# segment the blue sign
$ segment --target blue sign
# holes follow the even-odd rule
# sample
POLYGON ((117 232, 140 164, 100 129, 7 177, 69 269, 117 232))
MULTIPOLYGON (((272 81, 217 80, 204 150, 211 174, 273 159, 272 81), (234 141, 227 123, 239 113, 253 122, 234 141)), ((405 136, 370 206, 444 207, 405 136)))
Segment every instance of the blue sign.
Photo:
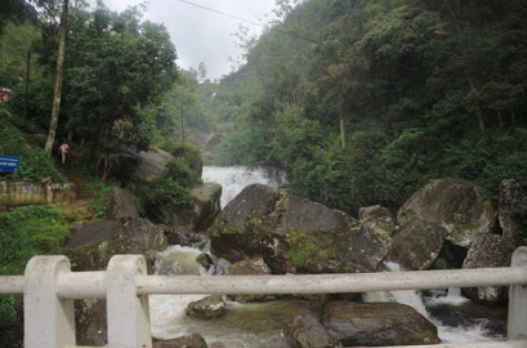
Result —
POLYGON ((20 163, 20 157, 8 156, 6 156, 0 155, 0 172, 7 172, 12 173, 18 171, 20 163))

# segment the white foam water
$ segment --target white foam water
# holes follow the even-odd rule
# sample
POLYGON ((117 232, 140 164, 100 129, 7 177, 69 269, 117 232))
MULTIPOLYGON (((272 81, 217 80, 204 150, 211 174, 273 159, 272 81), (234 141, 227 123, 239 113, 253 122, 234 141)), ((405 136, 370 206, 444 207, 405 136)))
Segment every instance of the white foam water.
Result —
POLYGON ((243 166, 223 167, 203 166, 202 179, 204 183, 213 182, 223 186, 221 201, 221 207, 223 208, 247 186, 253 184, 262 184, 277 188, 287 183, 285 172, 281 170, 273 168, 265 168, 261 167, 251 168, 243 166))
MULTIPOLYGON (((289 348, 283 337, 282 329, 286 327, 293 315, 313 311, 305 302, 297 300, 287 300, 275 301, 258 304, 242 304, 235 302, 227 301, 227 314, 223 317, 212 320, 200 320, 186 315, 186 309, 191 302, 199 300, 206 296, 200 295, 149 295, 152 336, 159 339, 171 339, 195 333, 201 334, 209 345, 215 342, 220 342, 227 348, 289 348)), ((177 245, 170 247, 165 251, 156 254, 156 274, 183 277, 191 275, 213 276, 196 262, 196 258, 201 254, 201 250, 189 247, 182 247, 177 245)), ((224 267, 228 267, 224 261, 219 261, 224 267)))
MULTIPOLYGON (((458 344, 473 342, 493 341, 500 340, 500 338, 490 337, 488 332, 484 329, 484 323, 479 324, 467 327, 452 327, 444 325, 438 320, 432 317, 426 308, 427 305, 433 305, 446 304, 456 306, 470 301, 463 297, 459 289, 452 288, 445 292, 437 294, 425 302, 422 297, 420 292, 416 291, 390 291, 372 292, 364 294, 363 300, 370 303, 377 302, 395 302, 408 305, 412 307, 436 326, 438 330, 438 335, 443 343, 458 344)), ((385 262, 384 264, 389 271, 396 272, 402 271, 400 265, 392 262, 385 262)))

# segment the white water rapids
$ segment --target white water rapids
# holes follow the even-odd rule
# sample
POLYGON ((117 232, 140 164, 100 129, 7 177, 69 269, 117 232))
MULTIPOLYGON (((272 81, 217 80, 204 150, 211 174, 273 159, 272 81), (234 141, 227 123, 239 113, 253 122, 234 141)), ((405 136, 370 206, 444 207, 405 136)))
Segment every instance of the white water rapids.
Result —
MULTIPOLYGON (((206 296, 182 296, 157 295, 149 297, 153 336, 160 339, 171 339, 194 333, 200 333, 210 345, 215 342, 221 342, 227 348, 287 348, 282 331, 290 321, 293 315, 308 312, 318 315, 318 310, 310 307, 307 303, 294 299, 275 301, 258 304, 243 304, 227 300, 227 314, 223 317, 209 321, 196 319, 186 316, 185 311, 189 303, 201 299, 206 296)), ((451 306, 458 306, 468 301, 452 288, 447 294, 439 292, 424 299, 419 292, 407 291, 372 293, 365 295, 365 301, 376 302, 394 301, 410 305, 437 326, 441 340, 446 343, 460 343, 478 341, 498 340, 500 338, 491 338, 483 328, 482 324, 465 327, 461 326, 456 328, 446 326, 431 316, 427 307, 447 304, 451 306)), ((280 171, 273 169, 257 169, 251 170, 245 167, 220 168, 216 167, 203 167, 203 182, 216 182, 223 185, 222 208, 246 186, 255 183, 267 184, 276 188, 286 183, 285 175, 280 171)), ((163 274, 182 276, 191 274, 196 275, 213 276, 195 261, 199 255, 209 250, 178 246, 171 246, 168 250, 157 255, 156 269, 163 274)), ((219 259, 215 262, 223 265, 219 268, 224 268, 227 261, 219 259)), ((396 266, 390 265, 395 272, 396 266)))
MULTIPOLYGON (((430 314, 427 307, 442 305, 459 306, 470 302, 467 298, 463 297, 459 288, 451 288, 446 292, 432 292, 433 295, 424 299, 419 291, 386 291, 365 293, 362 299, 366 302, 395 302, 408 305, 412 307, 431 322, 438 328, 438 335, 443 343, 459 344, 472 342, 493 341, 502 339, 498 337, 493 337, 484 329, 484 323, 466 327, 452 327, 444 325, 430 314)), ((389 262, 384 263, 390 271, 395 272, 402 271, 399 264, 389 262)))

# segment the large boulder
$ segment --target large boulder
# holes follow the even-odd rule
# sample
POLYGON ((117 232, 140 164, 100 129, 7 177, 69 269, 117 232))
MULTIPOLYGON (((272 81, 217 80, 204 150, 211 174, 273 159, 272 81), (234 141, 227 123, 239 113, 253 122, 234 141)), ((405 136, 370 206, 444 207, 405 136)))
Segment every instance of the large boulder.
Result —
POLYGON ((172 207, 167 205, 157 205, 148 208, 148 214, 154 221, 176 227, 184 227, 191 230, 198 231, 202 231, 206 230, 212 226, 217 216, 221 211, 220 200, 222 192, 221 185, 214 183, 205 183, 191 190, 190 194, 191 200, 190 208, 176 210, 172 207))
POLYGON ((226 311, 226 304, 222 297, 223 296, 209 296, 200 300, 191 302, 188 306, 186 312, 188 316, 200 319, 213 319, 221 317, 225 315, 226 311))
POLYGON ((109 208, 107 214, 108 218, 115 220, 122 220, 124 221, 140 217, 137 209, 132 199, 122 188, 118 187, 112 187, 106 194, 106 198, 109 203, 109 208))
MULTIPOLYGON (((500 185, 500 193, 498 219, 501 230, 501 235, 481 234, 477 235, 469 249, 463 264, 463 268, 483 268, 506 267, 510 266, 510 262, 514 249, 520 245, 520 239, 519 226, 512 216, 512 212, 520 201, 525 197, 520 184, 515 180, 503 180, 500 185)), ((470 298, 477 301, 489 303, 505 302, 508 298, 508 287, 485 287, 469 288, 463 289, 464 293, 470 298)))
POLYGON ((325 307, 321 321, 333 338, 343 346, 379 346, 435 344, 440 343, 437 333, 437 328, 425 318, 411 307, 396 303, 360 303, 341 301, 329 302, 325 307))
POLYGON ((155 252, 165 250, 167 246, 167 242, 162 228, 145 219, 139 218, 126 221, 103 220, 86 226, 78 230, 71 238, 64 251, 76 265, 76 270, 82 271, 106 269, 107 264, 112 256, 120 254, 130 254, 143 255, 146 259, 149 270, 151 273, 155 259, 155 252))
POLYGON ((434 181, 417 192, 400 208, 397 218, 399 226, 403 226, 414 219, 418 219, 430 224, 442 226, 445 230, 445 239, 456 245, 466 248, 470 246, 475 236, 479 233, 489 233, 496 219, 496 213, 491 204, 490 200, 486 198, 484 190, 466 180, 448 178, 434 181))
POLYGON ((393 242, 392 247, 386 258, 387 260, 398 263, 404 270, 419 270, 428 269, 434 262, 439 255, 443 245, 443 237, 446 230, 439 225, 429 224, 418 219, 414 219, 407 224, 393 236, 393 242))
MULTIPOLYGON (((475 239, 467 253, 463 266, 464 269, 506 267, 510 266, 511 257, 516 246, 503 236, 490 234, 479 234, 475 239)), ((487 286, 489 287, 465 288, 462 290, 470 299, 481 302, 494 303, 505 302, 508 298, 508 287, 487 286)))
POLYGON ((132 148, 124 148, 121 153, 115 153, 110 156, 115 174, 121 181, 127 183, 127 182, 146 183, 151 182, 169 171, 165 163, 174 158, 171 154, 158 148, 153 147, 146 151, 137 152, 132 148))
MULTIPOLYGON (((242 260, 233 264, 230 268, 225 271, 225 275, 269 275, 272 273, 270 268, 265 262, 261 256, 253 258, 242 260)), ((231 295, 228 297, 239 302, 259 302, 277 299, 279 297, 275 295, 264 295, 250 294, 248 295, 231 295)))
POLYGON ((391 244, 391 239, 385 234, 370 228, 363 227, 358 221, 341 211, 332 209, 319 204, 264 185, 256 184, 247 187, 232 201, 224 209, 218 217, 211 233, 211 247, 215 255, 223 257, 233 262, 257 255, 261 255, 273 273, 322 273, 371 272, 375 271, 385 256, 391 244))
POLYGON ((288 344, 293 348, 331 348, 335 347, 335 342, 324 326, 311 314, 301 314, 295 316, 285 331, 285 337, 288 344))
POLYGON ((373 229, 386 234, 388 237, 394 232, 395 223, 393 215, 389 209, 377 205, 368 207, 360 208, 359 213, 359 219, 362 226, 373 229))
POLYGON ((514 218, 512 213, 520 201, 524 199, 525 195, 520 184, 516 180, 510 179, 512 180, 503 180, 500 185, 499 213, 498 215, 499 225, 501 229, 503 237, 515 245, 519 245, 521 240, 520 233, 520 227, 518 223, 514 218))

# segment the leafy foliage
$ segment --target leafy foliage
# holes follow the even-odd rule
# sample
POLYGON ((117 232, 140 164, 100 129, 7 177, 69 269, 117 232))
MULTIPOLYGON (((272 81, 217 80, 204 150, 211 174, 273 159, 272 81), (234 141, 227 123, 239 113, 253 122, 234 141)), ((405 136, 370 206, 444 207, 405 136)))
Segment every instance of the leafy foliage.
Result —
POLYGON ((34 180, 32 181, 38 181, 46 177, 52 177, 55 182, 64 182, 65 180, 61 174, 56 169, 51 161, 43 150, 38 148, 30 148, 18 129, 7 120, 7 114, 0 115, 0 154, 10 156, 16 156, 21 157, 21 164, 18 172, 7 175, 8 178, 34 180))
POLYGON ((451 176, 473 180, 486 187, 491 196, 496 199, 500 180, 514 177, 526 188, 525 136, 527 104, 525 79, 518 78, 527 72, 527 27, 522 18, 527 12, 521 1, 513 1, 506 4, 493 1, 467 2, 455 1, 333 0, 329 1, 305 1, 293 9, 288 7, 287 16, 257 41, 246 40, 247 64, 221 81, 218 94, 209 106, 217 113, 220 124, 229 125, 230 135, 217 149, 217 164, 272 165, 286 169, 293 190, 311 199, 354 214, 362 205, 379 204, 396 209, 415 191, 432 179, 451 176))
MULTIPOLYGON (((28 206, 19 208, 10 213, 0 213, 0 275, 18 275, 23 274, 26 264, 32 256, 58 253, 69 234, 69 230, 64 224, 65 213, 59 209, 40 206, 28 206)), ((11 296, 1 296, 0 301, 0 328, 1 332, 8 330, 16 319, 15 305, 23 299, 19 297, 11 296)), ((0 336, 0 344, 11 344, 10 340, 15 338, 8 334, 0 336)))

